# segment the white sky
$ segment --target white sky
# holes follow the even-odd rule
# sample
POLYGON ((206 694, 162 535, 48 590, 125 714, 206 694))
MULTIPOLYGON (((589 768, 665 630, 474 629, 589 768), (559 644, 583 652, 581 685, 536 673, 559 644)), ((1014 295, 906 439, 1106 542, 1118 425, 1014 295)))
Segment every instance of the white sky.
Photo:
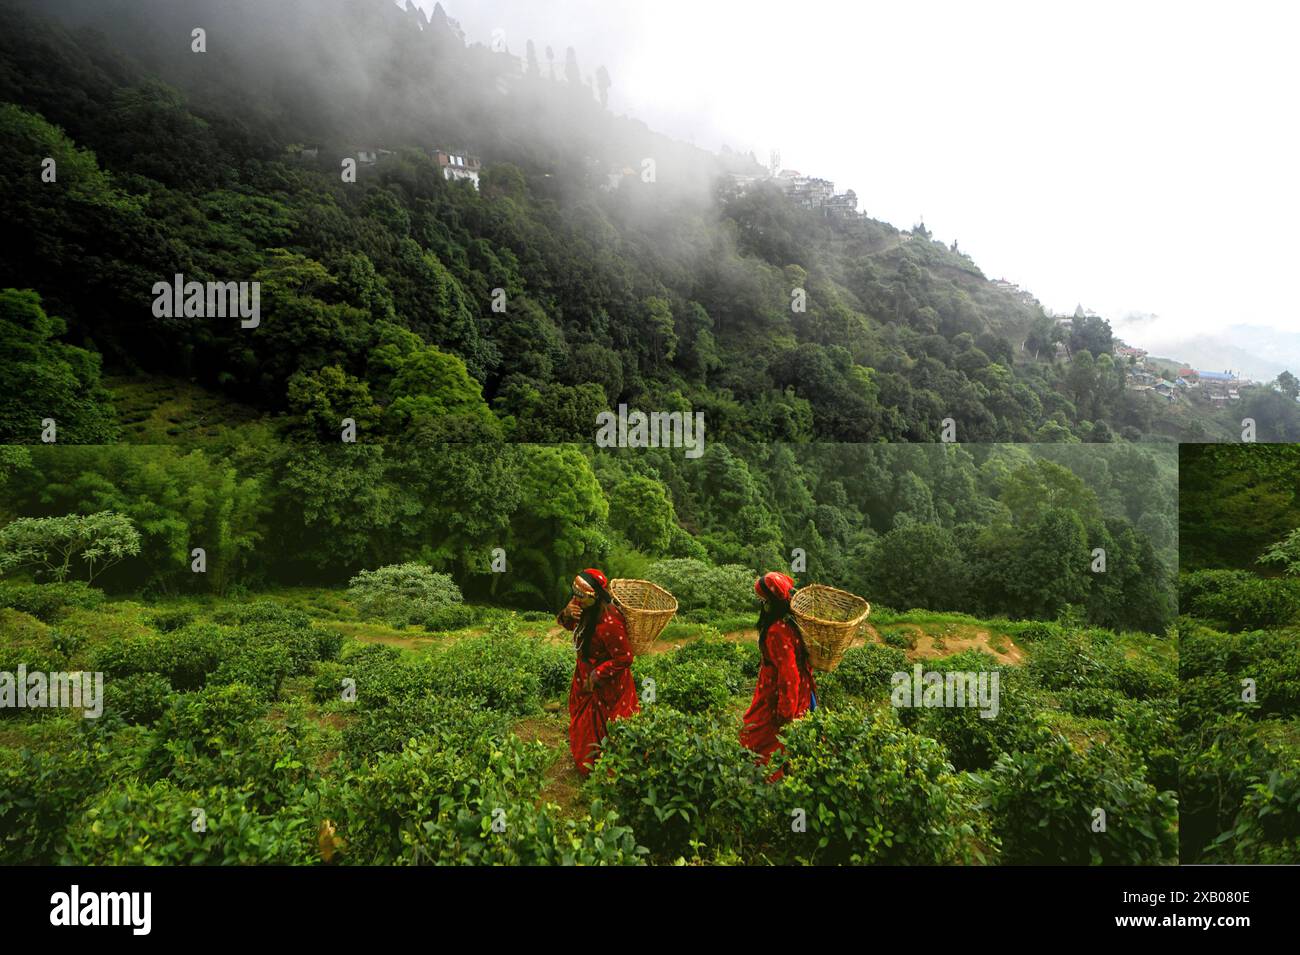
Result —
POLYGON ((501 28, 510 51, 521 56, 530 37, 545 68, 545 46, 551 44, 562 67, 565 47, 574 46, 584 75, 605 64, 611 75, 610 107, 700 146, 752 149, 762 162, 777 147, 784 165, 856 190, 862 210, 906 229, 922 215, 937 238, 958 241, 992 279, 1003 276, 1033 291, 1049 309, 1070 313, 1078 302, 1115 321, 1130 312, 1156 313, 1166 332, 1189 335, 1241 323, 1300 331, 1300 309, 1291 290, 1300 228, 1297 119, 1299 3, 1249 0, 1227 3, 1091 0, 1087 3, 929 0, 803 0, 777 3, 770 0, 443 0, 449 16, 460 21, 471 42, 487 42, 501 28))

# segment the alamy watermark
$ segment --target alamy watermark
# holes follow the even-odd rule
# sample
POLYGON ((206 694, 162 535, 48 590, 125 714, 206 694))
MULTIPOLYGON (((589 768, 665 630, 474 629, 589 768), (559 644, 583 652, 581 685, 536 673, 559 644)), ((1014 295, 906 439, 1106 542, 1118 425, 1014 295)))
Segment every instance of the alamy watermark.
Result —
POLYGON ((15 708, 58 708, 83 709, 83 718, 98 718, 103 713, 103 672, 28 672, 25 664, 20 664, 16 672, 0 671, 0 709, 15 708))
POLYGON ((983 719, 995 718, 999 710, 1000 671, 925 671, 921 663, 915 663, 912 672, 898 671, 891 675, 891 704, 898 708, 965 707, 978 708, 983 719))
POLYGON ((241 327, 247 329, 257 328, 260 324, 260 282, 211 282, 185 281, 183 274, 177 273, 171 283, 160 281, 153 285, 153 315, 158 318, 216 318, 237 317, 241 319, 241 327))
POLYGON ((703 412, 652 412, 648 414, 638 410, 628 411, 627 404, 619 404, 617 413, 605 410, 596 415, 596 445, 601 448, 617 447, 644 448, 672 447, 685 449, 685 457, 693 459, 701 457, 704 452, 704 437, 705 425, 703 412))
POLYGON ((98 891, 83 891, 74 883, 67 892, 56 892, 50 896, 51 911, 49 917, 50 925, 58 927, 81 926, 129 926, 135 936, 150 935, 152 894, 148 891, 124 891, 118 892, 98 891))

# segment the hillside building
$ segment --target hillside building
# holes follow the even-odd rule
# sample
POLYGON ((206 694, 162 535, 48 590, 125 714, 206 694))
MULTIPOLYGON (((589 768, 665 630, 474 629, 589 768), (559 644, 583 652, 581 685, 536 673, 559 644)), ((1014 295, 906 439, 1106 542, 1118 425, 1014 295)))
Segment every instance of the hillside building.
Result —
POLYGON ((855 220, 865 218, 865 213, 858 210, 858 198, 856 192, 851 189, 839 194, 835 193, 833 181, 812 177, 807 177, 795 170, 782 170, 777 176, 765 176, 731 173, 728 177, 733 186, 742 193, 761 183, 770 183, 783 192, 797 204, 806 210, 821 210, 825 216, 843 220, 855 220))
POLYGON ((1220 404, 1240 399, 1239 386, 1251 383, 1240 378, 1232 371, 1217 372, 1186 369, 1189 387, 1197 389, 1202 398, 1216 404, 1220 404))
POLYGON ((354 152, 358 165, 368 166, 376 164, 383 159, 394 155, 393 150, 382 149, 372 146, 363 146, 355 148, 354 152))
POLYGON ((818 178, 806 177, 791 179, 788 194, 793 201, 803 208, 811 210, 820 208, 834 196, 834 182, 818 178))
POLYGON ((997 290, 1005 293, 1028 305, 1039 305, 1038 300, 1029 290, 1021 288, 1018 284, 1003 278, 989 282, 997 290))
POLYGON ((858 200, 855 191, 851 189, 842 194, 833 194, 826 202, 824 206, 826 215, 834 218, 851 219, 858 216, 858 200))
POLYGON ((454 153, 439 149, 434 151, 434 158, 447 181, 467 180, 472 182, 475 189, 479 190, 479 178, 481 170, 481 162, 479 158, 461 153, 454 153))

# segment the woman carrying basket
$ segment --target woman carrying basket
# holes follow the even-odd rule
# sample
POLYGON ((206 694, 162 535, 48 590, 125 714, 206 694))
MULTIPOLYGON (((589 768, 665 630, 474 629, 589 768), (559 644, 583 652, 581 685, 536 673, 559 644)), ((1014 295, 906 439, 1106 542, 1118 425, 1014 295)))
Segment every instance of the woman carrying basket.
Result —
POLYGON ((622 612, 613 604, 606 577, 600 570, 589 568, 575 576, 572 586, 572 598, 556 619, 558 623, 573 632, 576 652, 576 665, 569 696, 570 728, 569 732, 570 750, 580 773, 586 777, 599 753, 599 745, 605 736, 608 721, 634 714, 640 709, 631 668, 633 657, 622 612))
MULTIPOLYGON (((761 664, 752 703, 745 715, 740 740, 742 744, 760 755, 759 763, 766 765, 775 750, 784 748, 778 737, 781 728, 816 707, 815 684, 811 665, 800 628, 791 611, 790 601, 795 589, 793 580, 785 574, 770 572, 756 580, 754 588, 762 603, 758 625, 761 664)), ((782 776, 778 771, 768 781, 775 781, 782 776)))

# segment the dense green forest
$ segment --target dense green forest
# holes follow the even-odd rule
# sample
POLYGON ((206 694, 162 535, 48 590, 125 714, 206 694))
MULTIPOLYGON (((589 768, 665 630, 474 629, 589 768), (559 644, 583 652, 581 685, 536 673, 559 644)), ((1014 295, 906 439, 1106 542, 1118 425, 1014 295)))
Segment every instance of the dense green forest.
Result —
POLYGON ((272 441, 193 450, 169 446, 0 446, 0 671, 103 673, 103 712, 92 720, 67 709, 0 709, 0 862, 100 864, 639 864, 1167 864, 1176 860, 1176 646, 1168 632, 1174 465, 1168 446, 712 445, 701 458, 561 445, 303 448, 272 441), (873 610, 835 672, 818 674, 818 709, 785 731, 784 778, 774 785, 736 738, 758 672, 754 572, 804 557, 799 577, 858 589, 873 610), (575 663, 571 636, 553 622, 576 566, 655 578, 679 597, 680 611, 655 648, 632 664, 644 712, 612 725, 598 769, 585 784, 572 766, 563 702, 575 663), (919 664, 934 673, 998 675, 998 710, 992 719, 963 706, 911 710, 891 705, 892 677, 919 664), (1107 550, 1106 570, 1094 573, 1097 546, 1107 550), (792 811, 807 818, 806 832, 790 827, 792 811))
POLYGON ((1300 445, 1184 445, 1180 450, 1180 609, 1184 616, 1180 630, 1181 860, 1195 862, 1297 863, 1300 857, 1300 640, 1300 445))
POLYGON ((266 586, 340 584, 361 570, 413 560, 450 575, 469 598, 533 609, 555 608, 576 568, 598 563, 613 576, 646 577, 657 562, 688 561, 700 571, 738 565, 748 575, 791 566, 800 581, 818 580, 861 593, 880 605, 1051 620, 1063 616, 1111 628, 1162 633, 1174 615, 1176 475, 1174 450, 1169 446, 712 445, 696 460, 669 449, 603 450, 571 445, 291 446, 268 439, 255 444, 246 428, 241 440, 222 450, 130 445, 4 449, 3 519, 56 520, 67 515, 118 514, 128 519, 140 534, 139 552, 96 574, 96 584, 113 592, 152 595, 246 593, 266 586), (205 548, 207 572, 192 573, 190 551, 205 548), (1094 568, 1097 548, 1105 552, 1104 566, 1094 568))
POLYGON ((63 443, 155 439, 133 425, 157 411, 166 431, 202 434, 229 422, 265 418, 281 436, 337 439, 343 418, 355 420, 361 439, 589 441, 596 412, 618 405, 705 413, 709 436, 723 441, 936 441, 950 418, 959 441, 1107 441, 1148 436, 1224 437, 1221 424, 1171 412, 1161 400, 1126 390, 1107 322, 1088 315, 1060 325, 1036 305, 994 288, 968 257, 931 239, 923 224, 906 233, 867 217, 843 221, 801 208, 769 184, 738 192, 727 174, 762 172, 749 156, 687 147, 606 109, 579 69, 579 52, 566 51, 566 79, 553 79, 534 63, 466 41, 440 8, 431 21, 384 0, 52 2, 0 4, 0 127, 10 159, 0 171, 0 206, 10 230, 23 236, 0 256, 0 346, 0 441, 35 443, 51 418, 63 443), (155 315, 153 287, 178 275, 195 282, 260 282, 260 321, 155 315), (482 186, 444 180, 430 151, 457 148, 483 157, 482 186), (345 183, 339 161, 362 150, 387 151, 345 183), (192 52, 191 31, 199 23, 208 33, 205 53, 192 52))

